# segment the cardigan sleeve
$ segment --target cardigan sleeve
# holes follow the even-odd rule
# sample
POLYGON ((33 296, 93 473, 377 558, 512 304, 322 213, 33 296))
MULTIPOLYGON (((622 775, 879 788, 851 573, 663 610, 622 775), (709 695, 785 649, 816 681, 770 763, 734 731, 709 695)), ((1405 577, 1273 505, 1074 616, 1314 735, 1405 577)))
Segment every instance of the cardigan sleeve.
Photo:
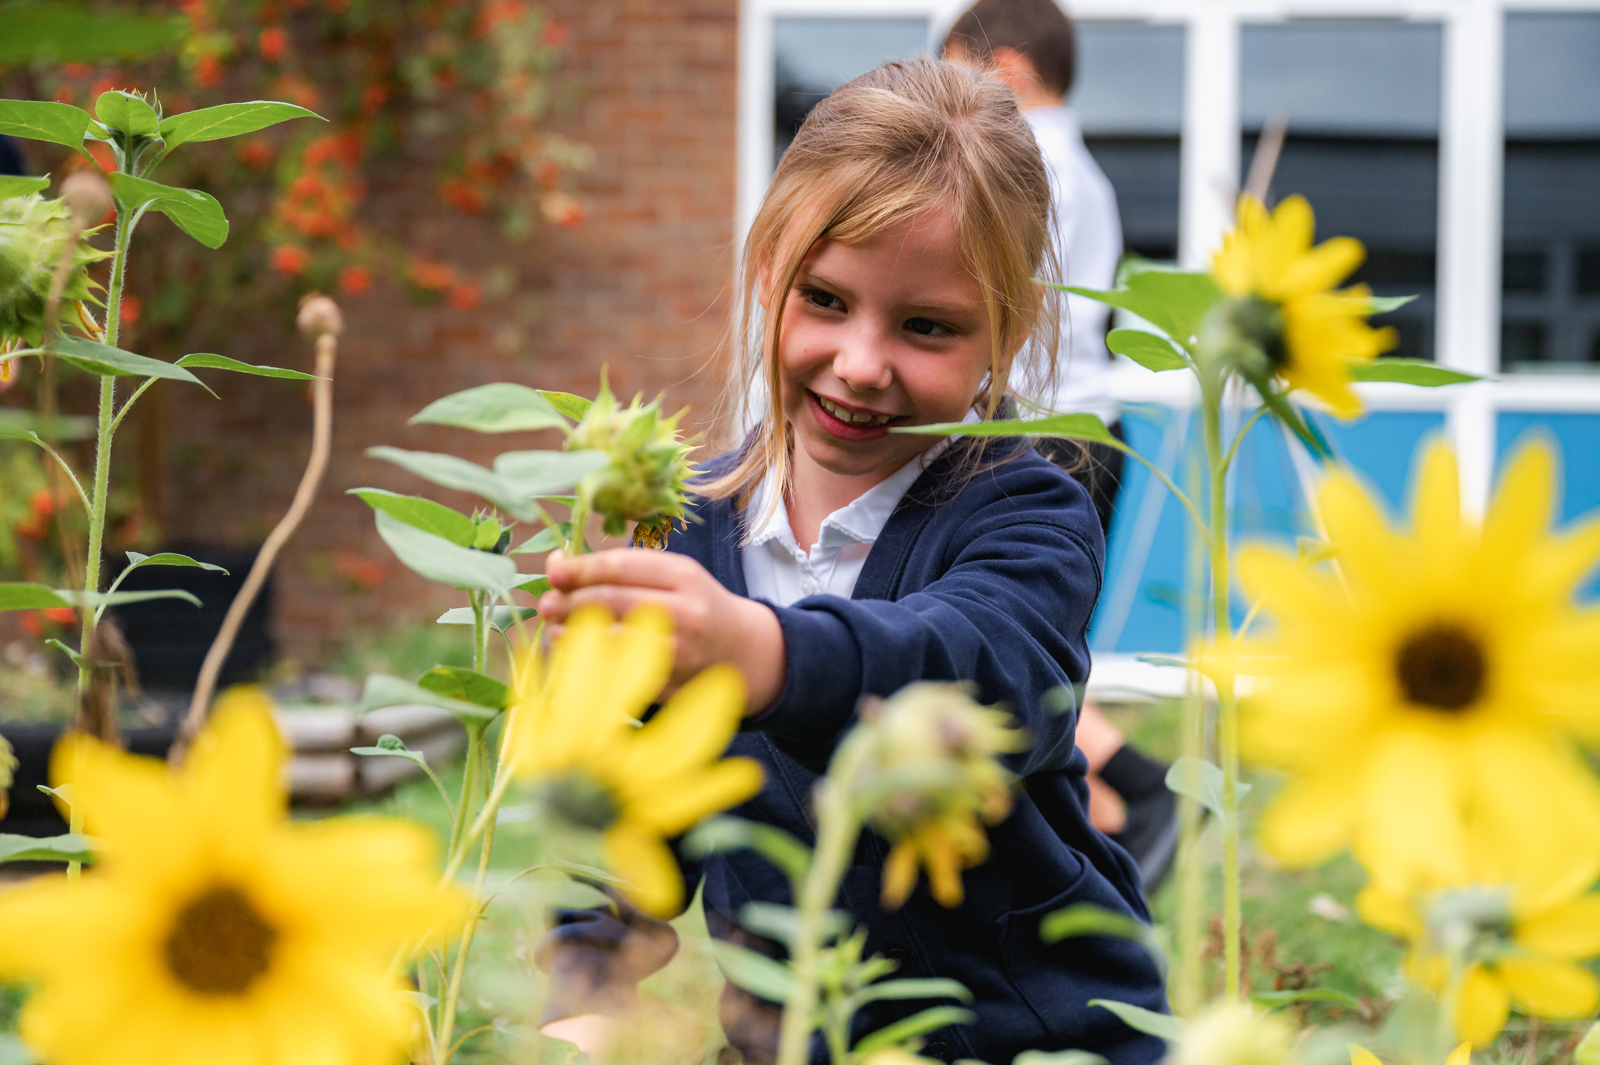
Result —
POLYGON ((1031 748, 1010 761, 1021 776, 1065 767, 1073 752, 1076 694, 1088 675, 1087 628, 1100 588, 1102 550, 1097 524, 1088 535, 1073 519, 1095 521, 1079 486, 1062 477, 1023 497, 1003 496, 963 518, 944 548, 943 573, 897 601, 814 596, 775 610, 786 640, 787 677, 774 705, 747 720, 746 727, 764 730, 786 754, 819 771, 854 718, 858 701, 865 695, 888 696, 912 681, 971 681, 982 702, 1005 704, 1031 736, 1031 748))

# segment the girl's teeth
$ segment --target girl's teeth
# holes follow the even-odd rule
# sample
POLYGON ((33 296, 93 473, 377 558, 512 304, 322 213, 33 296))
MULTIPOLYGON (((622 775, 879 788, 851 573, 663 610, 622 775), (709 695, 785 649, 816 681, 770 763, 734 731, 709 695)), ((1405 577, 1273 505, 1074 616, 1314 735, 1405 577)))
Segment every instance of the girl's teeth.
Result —
POLYGON ((818 400, 825 410, 840 420, 849 424, 864 425, 882 425, 892 420, 892 416, 882 415, 876 415, 864 412, 852 412, 819 395, 818 400))

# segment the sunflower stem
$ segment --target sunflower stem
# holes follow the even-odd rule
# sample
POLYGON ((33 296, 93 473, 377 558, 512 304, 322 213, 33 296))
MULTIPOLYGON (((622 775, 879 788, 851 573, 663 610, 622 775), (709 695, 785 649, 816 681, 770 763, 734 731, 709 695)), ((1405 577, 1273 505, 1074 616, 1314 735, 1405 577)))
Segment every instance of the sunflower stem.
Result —
MULTIPOLYGON (((1239 852, 1240 844, 1238 808, 1239 769, 1237 706, 1232 675, 1220 671, 1214 680, 1218 697, 1218 743, 1222 774, 1224 993, 1228 1001, 1239 1001, 1241 994, 1241 950, 1242 918, 1239 852)), ((1204 374, 1201 378, 1201 396, 1207 464, 1210 477, 1210 526, 1209 545, 1214 639, 1221 641, 1231 637, 1229 533, 1229 518, 1226 494, 1227 472, 1222 445, 1222 402, 1226 380, 1222 374, 1204 374)))
POLYGON ((452 857, 452 865, 458 870, 461 863, 456 857, 458 851, 463 854, 471 846, 471 841, 462 839, 471 814, 473 796, 480 759, 479 752, 483 738, 484 726, 481 722, 466 723, 467 743, 461 791, 453 818, 450 844, 448 852, 452 857))
MULTIPOLYGON (((1177 855, 1178 902, 1177 933, 1178 963, 1175 970, 1172 994, 1173 1009, 1181 1016, 1193 1016, 1203 1001, 1202 961, 1205 900, 1205 867, 1200 845, 1202 822, 1200 804, 1187 796, 1179 795, 1180 840, 1177 855)), ((1189 539, 1185 574, 1186 592, 1183 602, 1186 632, 1197 635, 1203 628, 1207 539, 1197 527, 1189 539)), ((1198 672, 1191 668, 1187 673, 1180 728, 1180 754, 1198 759, 1205 757, 1205 709, 1198 672)), ((1196 496, 1201 479, 1197 457, 1191 449, 1188 482, 1196 496)))
POLYGON ((797 893, 796 928, 791 954, 792 987, 783 1012, 776 1065, 804 1065, 809 1059, 810 1038, 816 1024, 821 943, 825 917, 832 906, 861 832, 861 821, 853 807, 846 782, 856 775, 858 763, 868 754, 868 748, 860 744, 843 744, 817 794, 817 841, 807 874, 797 893))
POLYGON ((436 1058, 436 1065, 448 1065, 459 1046, 451 1042, 455 1018, 468 958, 477 926, 482 919, 483 895, 490 864, 495 825, 492 819, 484 833, 478 868, 472 895, 476 905, 467 919, 451 971, 449 985, 438 1014, 440 1031, 434 1042, 436 1056, 443 1047, 443 1056, 436 1058))

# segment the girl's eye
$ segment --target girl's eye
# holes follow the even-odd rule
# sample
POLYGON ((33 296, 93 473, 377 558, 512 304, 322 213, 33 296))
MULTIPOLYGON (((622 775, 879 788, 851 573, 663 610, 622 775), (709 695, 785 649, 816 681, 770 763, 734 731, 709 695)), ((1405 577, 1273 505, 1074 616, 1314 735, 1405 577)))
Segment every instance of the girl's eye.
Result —
POLYGON ((812 305, 822 309, 842 311, 846 309, 842 300, 832 293, 819 289, 804 289, 803 295, 812 305))
POLYGON ((914 317, 906 321, 904 327, 911 332, 923 337, 941 337, 951 335, 952 330, 940 323, 931 319, 923 317, 914 317))

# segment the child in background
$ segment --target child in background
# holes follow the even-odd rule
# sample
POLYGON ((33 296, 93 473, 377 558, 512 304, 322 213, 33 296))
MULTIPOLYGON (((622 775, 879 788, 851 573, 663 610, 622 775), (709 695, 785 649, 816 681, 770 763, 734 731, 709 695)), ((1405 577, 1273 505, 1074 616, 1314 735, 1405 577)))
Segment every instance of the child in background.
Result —
MULTIPOLYGON (((945 58, 982 67, 1014 90, 1050 173, 1055 207, 1052 234, 1066 284, 1093 289, 1112 289, 1123 248, 1115 191, 1087 149, 1076 113, 1064 102, 1076 75, 1076 47, 1073 23, 1055 0, 978 0, 953 23, 944 40, 945 58)), ((1147 893, 1153 893, 1171 869, 1178 839, 1177 801, 1165 783, 1167 766, 1138 753, 1093 702, 1086 702, 1080 712, 1076 742, 1088 759, 1091 822, 1125 848, 1139 864, 1147 893)), ((1085 297, 1068 294, 1057 389, 1042 402, 1050 411, 1094 413, 1121 440, 1118 406, 1110 391, 1111 363, 1105 340, 1110 307, 1085 297)), ((1071 441, 1040 440, 1039 450, 1090 489, 1103 530, 1108 535, 1123 465, 1123 453, 1104 444, 1088 444, 1088 461, 1071 441)), ((1020 364, 1012 373, 1021 381, 1030 368, 1020 364)))
MULTIPOLYGON (((1163 1010, 1162 978, 1144 948, 1120 939, 1087 936, 1046 945, 1038 935, 1042 916, 1081 902, 1148 920, 1134 863, 1088 823, 1085 756, 1073 746, 1074 715, 1045 707, 1047 694, 1082 684, 1090 668, 1085 633, 1101 583, 1104 542, 1089 493, 1020 440, 980 442, 894 433, 895 426, 993 418, 1011 396, 1013 363, 1026 348, 1045 388, 1056 350, 1054 303, 1031 279, 1056 275, 1048 225, 1052 192, 1038 148, 1009 88, 966 67, 927 60, 889 64, 848 83, 817 106, 782 159, 746 242, 740 338, 751 362, 745 384, 764 383, 773 409, 740 448, 706 464, 693 523, 670 537, 666 552, 619 550, 550 561, 541 612, 554 625, 590 602, 622 614, 645 601, 664 605, 676 622, 675 684, 717 661, 736 664, 750 688, 746 723, 731 752, 760 759, 768 774, 762 793, 733 812, 814 841, 808 797, 864 695, 888 696, 914 680, 967 681, 980 701, 1007 705, 1033 743, 1008 763, 1023 778, 1013 813, 991 831, 989 859, 964 874, 965 899, 947 910, 922 885, 893 912, 879 903, 883 841, 865 836, 837 901, 868 934, 867 949, 899 961, 898 977, 954 977, 973 991, 976 1023, 936 1031, 921 1052, 944 1062, 970 1057, 1004 1064, 1025 1048, 1088 1050, 1120 1065, 1158 1061, 1164 1046, 1087 1002, 1100 997, 1163 1010)), ((593 986, 602 1000, 625 998, 605 984, 634 981, 670 954, 670 930, 627 909, 565 912, 538 952, 558 987, 593 986)), ((712 934, 751 942, 736 921, 746 901, 790 902, 784 877, 756 854, 714 856, 687 872, 700 883, 712 934)), ((730 986, 724 997, 724 1028, 747 1064, 772 1059, 772 1011, 730 986)), ((857 1016, 864 1032, 919 1010, 928 1002, 879 1002, 857 1016)))

